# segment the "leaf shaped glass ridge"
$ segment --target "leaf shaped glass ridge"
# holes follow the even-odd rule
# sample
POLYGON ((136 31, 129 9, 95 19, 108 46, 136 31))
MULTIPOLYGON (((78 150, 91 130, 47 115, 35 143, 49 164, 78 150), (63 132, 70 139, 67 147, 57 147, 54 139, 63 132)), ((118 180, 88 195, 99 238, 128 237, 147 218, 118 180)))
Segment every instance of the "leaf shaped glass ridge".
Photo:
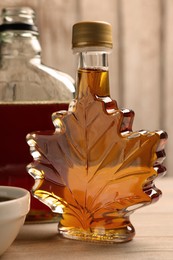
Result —
POLYGON ((33 188, 33 192, 34 196, 50 207, 53 211, 61 214, 59 226, 59 231, 65 236, 77 239, 120 242, 130 240, 134 235, 134 229, 129 220, 129 216, 135 209, 147 204, 158 198, 161 193, 152 182, 158 175, 165 172, 162 162, 165 157, 164 146, 167 135, 163 131, 153 132, 144 131, 132 132, 131 127, 133 116, 133 112, 128 110, 119 110, 114 102, 109 98, 101 100, 90 93, 78 100, 74 100, 69 108, 69 111, 60 111, 53 114, 53 122, 55 126, 55 132, 37 132, 28 134, 27 139, 34 161, 28 167, 28 171, 35 179, 35 184, 33 188))

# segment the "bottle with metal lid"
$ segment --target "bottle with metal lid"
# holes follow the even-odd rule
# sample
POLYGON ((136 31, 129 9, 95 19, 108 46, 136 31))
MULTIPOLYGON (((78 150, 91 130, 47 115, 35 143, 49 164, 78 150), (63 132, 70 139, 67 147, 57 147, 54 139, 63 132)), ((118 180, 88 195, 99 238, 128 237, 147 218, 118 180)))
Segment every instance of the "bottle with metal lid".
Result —
POLYGON ((27 139, 34 161, 28 165, 28 171, 35 179, 33 190, 34 195, 50 207, 52 211, 61 214, 58 230, 63 237, 80 240, 113 243, 130 241, 134 236, 135 232, 129 216, 138 208, 150 204, 158 199, 161 193, 154 185, 154 179, 159 175, 164 174, 166 169, 162 164, 165 157, 164 146, 168 135, 162 131, 149 132, 144 130, 133 132, 132 127, 134 112, 128 109, 119 109, 116 102, 110 98, 108 55, 112 47, 112 40, 111 25, 104 22, 82 22, 74 25, 72 42, 74 53, 78 54, 77 85, 76 97, 69 107, 68 111, 61 111, 54 113, 52 117, 55 129, 47 135, 43 132, 28 134, 27 139))
MULTIPOLYGON (((74 93, 74 81, 68 74, 56 70, 42 64, 41 59, 41 48, 39 40, 39 34, 35 19, 35 11, 28 7, 10 7, 2 10, 1 16, 0 35, 0 111, 1 125, 0 129, 1 143, 0 170, 0 185, 7 185, 20 186, 30 190, 33 184, 32 179, 26 172, 26 166, 31 160, 26 140, 26 134, 31 131, 52 129, 53 125, 51 121, 51 114, 60 109, 67 109, 69 102, 73 97, 74 93)), ((52 221, 52 214, 48 207, 47 207, 32 197, 31 210, 27 217, 27 221, 52 221)))

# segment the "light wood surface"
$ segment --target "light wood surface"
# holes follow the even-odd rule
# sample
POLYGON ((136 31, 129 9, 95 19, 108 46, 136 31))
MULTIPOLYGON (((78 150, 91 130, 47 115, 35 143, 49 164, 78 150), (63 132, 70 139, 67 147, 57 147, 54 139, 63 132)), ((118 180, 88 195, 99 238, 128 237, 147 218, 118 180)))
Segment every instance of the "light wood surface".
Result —
POLYGON ((156 203, 138 210, 131 216, 131 220, 136 230, 136 235, 132 242, 117 244, 100 244, 76 241, 59 238, 57 231, 57 224, 44 224, 24 225, 22 228, 20 233, 15 241, 0 259, 3 260, 31 260, 55 260, 81 259, 100 260, 104 259, 109 260, 115 259, 122 260, 173 260, 173 203, 173 178, 164 177, 156 182, 157 187, 162 190, 163 194, 162 198, 156 203))

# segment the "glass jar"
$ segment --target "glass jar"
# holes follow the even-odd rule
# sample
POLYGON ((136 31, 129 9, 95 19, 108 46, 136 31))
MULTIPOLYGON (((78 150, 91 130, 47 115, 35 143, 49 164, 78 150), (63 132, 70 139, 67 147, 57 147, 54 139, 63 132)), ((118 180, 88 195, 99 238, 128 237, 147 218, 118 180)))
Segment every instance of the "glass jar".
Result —
MULTIPOLYGON (((0 171, 0 185, 19 186, 30 190, 33 184, 33 179, 26 173, 26 165, 33 159, 30 155, 28 147, 26 143, 26 134, 31 131, 49 129, 53 129, 53 125, 51 119, 51 114, 60 109, 67 109, 69 102, 73 97, 75 90, 74 85, 74 81, 69 75, 46 66, 41 63, 41 48, 39 40, 39 34, 38 29, 35 23, 35 13, 31 8, 25 7, 4 8, 1 15, 2 21, 0 28, 0 110, 1 126, 0 130, 1 144, 0 171)), ((52 221, 56 215, 51 213, 50 209, 32 197, 31 205, 31 209, 27 217, 27 221, 52 221)))

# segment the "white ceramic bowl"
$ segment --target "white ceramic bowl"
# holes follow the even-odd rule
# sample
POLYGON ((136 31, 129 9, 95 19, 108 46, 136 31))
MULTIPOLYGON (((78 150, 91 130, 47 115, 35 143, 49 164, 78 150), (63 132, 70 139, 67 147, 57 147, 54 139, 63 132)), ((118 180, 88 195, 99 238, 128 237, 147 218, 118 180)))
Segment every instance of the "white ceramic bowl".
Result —
POLYGON ((30 207, 30 193, 26 190, 21 188, 9 186, 0 186, 0 255, 2 255, 12 243, 15 239, 19 232, 25 220, 26 215, 29 211, 30 207), (2 198, 12 198, 9 200, 5 200, 2 198))

